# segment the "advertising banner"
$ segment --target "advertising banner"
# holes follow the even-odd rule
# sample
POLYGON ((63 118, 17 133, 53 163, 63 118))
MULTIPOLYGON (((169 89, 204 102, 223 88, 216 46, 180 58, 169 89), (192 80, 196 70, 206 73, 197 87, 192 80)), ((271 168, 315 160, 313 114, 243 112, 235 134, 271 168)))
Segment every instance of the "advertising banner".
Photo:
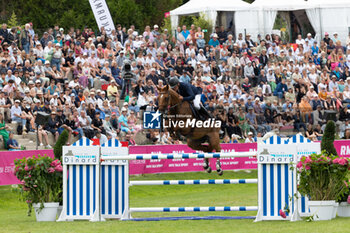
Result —
POLYGON ((335 142, 334 140, 334 145, 337 152, 339 156, 348 157, 350 157, 350 140, 336 140, 335 142))
POLYGON ((14 160, 19 159, 21 159, 25 157, 31 157, 34 155, 40 155, 44 156, 45 155, 49 156, 53 158, 54 157, 53 150, 39 150, 37 151, 29 150, 27 151, 6 151, 0 152, 0 185, 6 185, 19 184, 20 182, 16 177, 14 174, 14 170, 15 166, 14 164, 14 160))
MULTIPOLYGON (((203 171, 202 167, 203 159, 181 159, 177 160, 138 160, 130 161, 130 174, 164 173, 169 172, 186 172, 203 171)), ((38 151, 6 151, 0 152, 0 185, 20 184, 18 180, 13 174, 14 166, 14 160, 19 158, 28 157, 39 154, 44 155, 45 154, 53 158, 53 150, 40 150, 38 151)), ((129 146, 129 153, 132 154, 168 153, 176 152, 181 153, 195 152, 186 145, 147 145, 145 146, 129 146)), ((226 158, 222 159, 222 168, 225 170, 257 169, 257 159, 252 157, 250 158, 226 158)), ((241 143, 239 144, 221 144, 222 151, 227 152, 231 151, 242 152, 257 151, 257 143, 241 143)), ((339 156, 350 157, 350 140, 338 140, 333 142, 339 156)), ((305 149, 311 146, 316 148, 316 145, 312 144, 305 144, 305 149)), ((211 159, 211 165, 214 170, 215 159, 211 159)), ((306 155, 306 154, 299 151, 299 156, 306 155)))
POLYGON ((108 35, 111 34, 112 30, 115 30, 115 27, 111 16, 107 5, 105 0, 89 0, 93 13, 99 29, 101 29, 101 27, 104 27, 108 35))
MULTIPOLYGON (((186 172, 203 171, 203 159, 171 159, 167 160, 134 160, 129 162, 130 170, 130 174, 162 173, 171 172, 186 172)), ((145 146, 129 146, 129 154, 148 154, 155 153, 153 154, 161 153, 159 154, 168 153, 191 153, 196 152, 188 147, 187 145, 149 145, 145 146)), ((251 157, 247 158, 222 158, 221 162, 223 170, 255 169, 257 168, 257 162, 255 157, 251 157)), ((252 152, 257 150, 257 143, 243 143, 241 144, 221 144, 221 152, 252 152)), ((211 166, 214 171, 215 169, 215 159, 211 159, 211 166)))

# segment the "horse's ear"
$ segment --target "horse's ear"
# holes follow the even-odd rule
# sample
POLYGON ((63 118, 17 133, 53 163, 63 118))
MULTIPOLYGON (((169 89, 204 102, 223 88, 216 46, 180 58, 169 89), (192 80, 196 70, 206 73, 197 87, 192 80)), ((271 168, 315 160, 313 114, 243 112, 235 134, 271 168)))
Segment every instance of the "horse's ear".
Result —
POLYGON ((169 85, 166 85, 165 88, 166 91, 170 90, 169 89, 169 85))
POLYGON ((156 86, 159 92, 160 90, 161 92, 161 89, 157 84, 156 86))

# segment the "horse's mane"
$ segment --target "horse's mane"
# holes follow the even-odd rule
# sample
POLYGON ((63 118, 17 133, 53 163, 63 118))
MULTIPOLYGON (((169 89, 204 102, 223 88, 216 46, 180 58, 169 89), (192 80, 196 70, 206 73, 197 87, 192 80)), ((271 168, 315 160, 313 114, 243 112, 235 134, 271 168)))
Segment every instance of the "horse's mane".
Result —
POLYGON ((169 86, 167 86, 163 87, 160 91, 159 94, 168 94, 173 97, 175 97, 176 101, 177 100, 179 99, 179 95, 176 91, 172 90, 169 86))
POLYGON ((174 97, 176 97, 176 100, 180 99, 179 98, 179 94, 170 88, 167 90, 169 90, 169 94, 174 97))

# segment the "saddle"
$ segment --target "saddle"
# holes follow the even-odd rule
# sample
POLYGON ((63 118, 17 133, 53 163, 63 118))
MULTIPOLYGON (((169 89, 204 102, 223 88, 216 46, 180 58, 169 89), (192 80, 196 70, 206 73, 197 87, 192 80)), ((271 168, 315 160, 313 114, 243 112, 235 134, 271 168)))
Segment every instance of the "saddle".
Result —
POLYGON ((194 107, 193 102, 189 102, 190 108, 194 116, 197 120, 201 120, 204 121, 210 118, 213 118, 213 116, 206 110, 202 104, 200 105, 200 109, 198 110, 194 107))

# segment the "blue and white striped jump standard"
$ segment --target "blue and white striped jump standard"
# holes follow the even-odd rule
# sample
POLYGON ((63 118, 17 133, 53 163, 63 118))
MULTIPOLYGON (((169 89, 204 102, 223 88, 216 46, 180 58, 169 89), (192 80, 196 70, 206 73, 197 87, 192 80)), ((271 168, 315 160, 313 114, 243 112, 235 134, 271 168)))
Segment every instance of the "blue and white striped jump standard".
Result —
POLYGON ((225 206, 221 207, 146 207, 134 208, 130 208, 130 213, 137 212, 208 212, 227 211, 257 211, 259 207, 255 206, 231 206, 233 207, 228 206, 225 206))
POLYGON ((197 153, 167 154, 153 154, 137 155, 115 156, 101 156, 102 161, 103 160, 142 160, 161 159, 183 159, 204 158, 219 158, 240 157, 251 157, 256 156, 256 152, 230 152, 228 153, 197 153))
POLYGON ((256 184, 258 183, 258 179, 210 179, 208 180, 154 180, 146 181, 148 180, 140 181, 130 181, 130 186, 151 185, 198 185, 219 184, 256 184))
POLYGON ((122 147, 118 140, 112 139, 102 146, 94 146, 92 141, 83 138, 71 146, 63 146, 63 209, 58 221, 77 220, 103 221, 107 219, 115 219, 128 220, 132 219, 130 213, 141 212, 205 212, 228 211, 258 211, 255 221, 270 220, 290 220, 295 221, 300 219, 300 214, 309 215, 307 198, 298 195, 297 184, 298 179, 295 166, 301 156, 316 153, 320 150, 319 144, 310 142, 298 135, 286 141, 275 135, 262 143, 258 143, 257 151, 243 152, 187 153, 159 154, 161 153, 130 155, 128 147, 122 147), (165 185, 210 185, 213 184, 258 184, 258 206, 224 206, 192 207, 145 207, 129 208, 129 190, 131 186, 165 185), (170 180, 147 180, 129 181, 129 160, 189 159, 222 158, 235 158, 256 156, 258 165, 258 179, 226 179, 170 180), (290 208, 290 213, 283 219, 278 212, 286 207, 290 208), (295 194, 300 197, 298 200, 295 194))
MULTIPOLYGON (((129 170, 128 161, 122 160, 105 160, 100 163, 100 194, 101 218, 105 219, 116 218, 128 218, 129 198, 128 190, 129 176, 129 170)), ((121 143, 116 139, 112 139, 107 142, 101 146, 101 156, 127 155, 128 153, 128 147, 122 147, 121 143)))
POLYGON ((100 197, 99 186, 100 174, 99 155, 100 149, 96 146, 92 146, 93 142, 88 139, 83 137, 71 146, 63 146, 63 205, 61 214, 59 217, 58 221, 77 220, 101 221, 100 216, 100 208, 99 201, 100 197))

